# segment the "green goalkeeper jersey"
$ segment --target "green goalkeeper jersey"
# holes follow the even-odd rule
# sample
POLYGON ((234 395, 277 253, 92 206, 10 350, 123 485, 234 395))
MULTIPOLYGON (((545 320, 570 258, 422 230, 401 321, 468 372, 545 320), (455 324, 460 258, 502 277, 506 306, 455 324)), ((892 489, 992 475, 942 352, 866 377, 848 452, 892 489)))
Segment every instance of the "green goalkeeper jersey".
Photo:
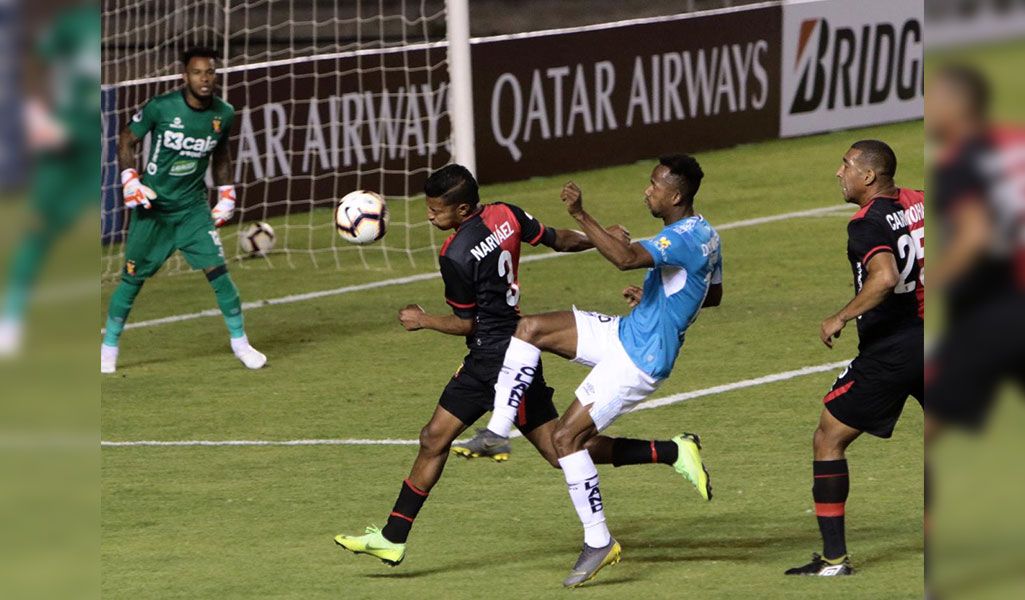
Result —
POLYGON ((186 104, 183 88, 153 98, 132 118, 128 128, 139 139, 152 132, 148 156, 141 181, 156 192, 157 198, 153 202, 154 208, 163 212, 178 212, 200 203, 206 205, 208 194, 204 178, 211 155, 218 144, 227 144, 230 129, 235 112, 232 106, 215 95, 209 108, 198 110, 186 104))

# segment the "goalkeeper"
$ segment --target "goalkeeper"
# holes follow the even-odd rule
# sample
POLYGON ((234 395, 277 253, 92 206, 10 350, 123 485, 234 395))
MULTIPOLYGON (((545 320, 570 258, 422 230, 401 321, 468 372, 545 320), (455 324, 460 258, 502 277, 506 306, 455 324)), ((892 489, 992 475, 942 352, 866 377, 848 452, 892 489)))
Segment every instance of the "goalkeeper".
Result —
POLYGON ((145 280, 157 272, 175 250, 180 250, 191 267, 203 270, 212 287, 230 334, 231 349, 247 368, 258 369, 266 363, 266 357, 251 346, 245 333, 239 293, 227 270, 224 253, 217 229, 232 218, 236 201, 228 142, 235 109, 214 94, 216 52, 206 48, 191 48, 182 55, 184 87, 152 98, 119 134, 118 153, 125 206, 132 210, 125 248, 125 263, 119 284, 110 301, 105 335, 101 348, 101 373, 116 372, 119 339, 133 304, 145 280), (147 133, 151 134, 150 150, 142 177, 135 169, 136 147, 147 133), (211 156, 213 180, 217 186, 217 202, 211 213, 207 200, 208 193, 204 179, 211 156))

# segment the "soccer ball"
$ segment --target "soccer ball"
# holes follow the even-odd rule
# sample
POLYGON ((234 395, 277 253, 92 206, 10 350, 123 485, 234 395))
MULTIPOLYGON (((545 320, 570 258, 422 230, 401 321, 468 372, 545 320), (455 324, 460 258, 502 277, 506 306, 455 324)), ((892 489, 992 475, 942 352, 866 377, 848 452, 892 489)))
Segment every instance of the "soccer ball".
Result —
POLYGON ((335 210, 335 222, 338 233, 342 239, 355 244, 367 244, 380 239, 385 235, 389 219, 389 213, 385 199, 380 195, 374 192, 359 190, 348 194, 341 199, 335 210))
POLYGON ((275 233, 272 227, 266 222, 258 222, 250 225, 241 235, 239 241, 242 251, 251 256, 262 257, 273 249, 276 239, 275 233))

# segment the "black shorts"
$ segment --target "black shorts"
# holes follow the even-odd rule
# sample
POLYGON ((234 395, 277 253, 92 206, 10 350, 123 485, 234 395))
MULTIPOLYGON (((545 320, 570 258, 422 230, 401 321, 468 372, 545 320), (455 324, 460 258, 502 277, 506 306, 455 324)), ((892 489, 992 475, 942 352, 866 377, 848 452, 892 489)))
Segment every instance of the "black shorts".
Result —
POLYGON ((859 354, 839 375, 831 390, 823 399, 825 406, 835 418, 852 428, 884 438, 889 438, 901 414, 908 395, 913 396, 922 404, 923 400, 924 348, 923 329, 920 325, 903 330, 860 349, 859 354))
MULTIPOLYGON (((462 365, 446 386, 439 400, 439 405, 458 418, 469 427, 493 408, 497 378, 504 360, 504 353, 482 352, 472 352, 465 357, 462 365)), ((521 432, 526 433, 558 417, 553 401, 554 390, 546 385, 540 360, 536 374, 521 403, 515 424, 521 432)))
POLYGON ((952 320, 947 331, 929 362, 927 381, 928 400, 926 408, 928 414, 946 424, 976 429, 984 425, 1001 385, 1007 382, 1016 382, 1025 392, 1025 296, 1013 294, 1007 294, 978 305, 970 312, 952 320))

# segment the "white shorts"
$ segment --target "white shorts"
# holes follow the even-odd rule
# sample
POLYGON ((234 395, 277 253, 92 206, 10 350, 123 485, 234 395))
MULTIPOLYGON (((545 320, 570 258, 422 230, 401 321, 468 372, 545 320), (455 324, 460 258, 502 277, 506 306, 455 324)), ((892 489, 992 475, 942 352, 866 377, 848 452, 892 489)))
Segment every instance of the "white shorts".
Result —
POLYGON ((575 392, 582 405, 589 408, 589 412, 598 431, 606 429, 619 416, 629 411, 655 391, 661 382, 638 368, 626 352, 618 336, 619 317, 578 310, 574 305, 573 310, 577 331, 577 353, 574 362, 593 367, 575 392))

